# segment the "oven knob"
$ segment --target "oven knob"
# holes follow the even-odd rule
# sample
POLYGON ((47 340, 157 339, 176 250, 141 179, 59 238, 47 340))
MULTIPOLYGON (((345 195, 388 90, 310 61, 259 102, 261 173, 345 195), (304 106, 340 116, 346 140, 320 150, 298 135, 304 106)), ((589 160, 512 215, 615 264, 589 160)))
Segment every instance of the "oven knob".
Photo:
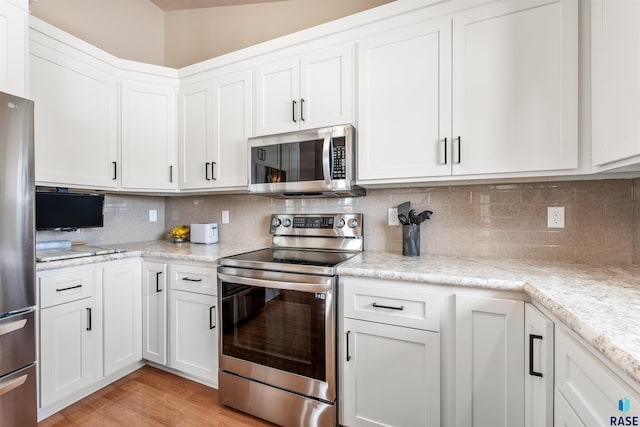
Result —
POLYGON ((339 218, 336 224, 337 228, 341 228, 345 226, 345 220, 343 218, 339 218))
POLYGON ((290 227, 291 225, 291 219, 287 218, 286 217, 283 221, 283 226, 286 227, 290 227))
POLYGON ((278 227, 281 225, 281 221, 280 219, 276 217, 277 218, 273 218, 271 223, 273 228, 278 227))
POLYGON ((348 222, 348 226, 351 228, 356 228, 358 226, 358 222, 356 218, 351 218, 348 222))

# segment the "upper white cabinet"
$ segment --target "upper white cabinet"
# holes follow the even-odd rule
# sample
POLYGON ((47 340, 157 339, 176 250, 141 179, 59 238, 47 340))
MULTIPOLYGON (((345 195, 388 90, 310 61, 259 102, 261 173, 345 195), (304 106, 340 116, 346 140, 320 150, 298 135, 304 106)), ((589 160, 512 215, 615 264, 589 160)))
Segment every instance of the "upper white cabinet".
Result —
POLYGON ((409 178, 451 174, 451 161, 447 156, 451 132, 451 20, 447 18, 384 33, 367 39, 359 43, 359 85, 358 170, 359 180, 409 178))
POLYGON ((180 133, 180 189, 229 189, 246 187, 247 149, 247 140, 252 134, 252 89, 253 75, 252 71, 243 71, 217 77, 183 87, 180 91, 179 119, 180 133))
MULTIPOLYGON (((104 189, 118 188, 118 164, 117 109, 118 87, 115 75, 95 66, 89 56, 79 59, 53 48, 62 48, 61 44, 48 41, 49 46, 39 43, 40 37, 31 41, 30 56, 30 98, 35 101, 34 126, 35 136, 35 159, 36 181, 38 185, 104 189)), ((32 30, 32 35, 41 35, 32 30)))
POLYGON ((600 166, 604 169, 640 163, 640 123, 637 119, 640 115, 640 42, 640 2, 625 0, 592 0, 591 5, 591 61, 592 155, 593 166, 600 166))
POLYGON ((577 167, 577 102, 578 51, 577 0, 544 1, 538 0, 516 1, 512 0, 492 3, 414 26, 397 29, 365 39, 359 45, 359 181, 396 182, 420 181, 445 175, 540 174, 558 170, 570 170, 577 167))
POLYGON ((26 0, 14 1, 0 0, 0 91, 6 92, 22 97, 26 97, 25 84, 27 67, 26 66, 28 23, 28 5, 26 0))
POLYGON ((333 125, 352 122, 352 45, 345 44, 308 54, 297 58, 293 58, 260 66, 256 70, 256 92, 255 101, 256 121, 255 132, 257 136, 333 125))
POLYGON ((121 87, 121 130, 122 172, 121 185, 123 189, 144 190, 175 190, 177 186, 176 136, 176 89, 169 86, 145 84, 133 82, 122 82, 121 87))
POLYGON ((455 295, 455 399, 456 409, 454 413, 456 427, 486 426, 507 427, 524 425, 524 339, 524 303, 519 301, 495 298, 455 295))

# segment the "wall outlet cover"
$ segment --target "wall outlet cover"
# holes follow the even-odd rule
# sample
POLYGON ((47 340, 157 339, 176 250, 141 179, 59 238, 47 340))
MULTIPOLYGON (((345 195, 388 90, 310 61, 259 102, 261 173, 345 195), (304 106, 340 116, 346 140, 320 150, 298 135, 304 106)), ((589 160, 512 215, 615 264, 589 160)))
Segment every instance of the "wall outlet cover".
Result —
POLYGON ((555 206, 551 207, 548 207, 547 218, 547 224, 548 228, 565 228, 565 208, 562 206, 555 206))
POLYGON ((221 213, 221 220, 222 224, 228 224, 230 220, 229 219, 229 211, 227 210, 223 210, 221 213))
POLYGON ((149 215, 149 222, 157 222, 157 210, 153 209, 148 211, 149 215))
POLYGON ((388 211, 388 225, 391 226, 395 226, 400 225, 398 218, 398 209, 396 208, 389 208, 388 211))

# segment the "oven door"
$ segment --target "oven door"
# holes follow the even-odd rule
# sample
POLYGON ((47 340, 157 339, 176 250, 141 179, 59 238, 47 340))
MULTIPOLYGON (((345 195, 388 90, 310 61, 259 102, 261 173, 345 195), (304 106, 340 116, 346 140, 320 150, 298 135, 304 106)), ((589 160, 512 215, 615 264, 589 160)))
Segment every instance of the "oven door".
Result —
POLYGON ((219 370, 332 403, 336 400, 335 381, 335 316, 334 289, 337 277, 331 277, 227 267, 218 267, 219 302, 221 323, 219 370))

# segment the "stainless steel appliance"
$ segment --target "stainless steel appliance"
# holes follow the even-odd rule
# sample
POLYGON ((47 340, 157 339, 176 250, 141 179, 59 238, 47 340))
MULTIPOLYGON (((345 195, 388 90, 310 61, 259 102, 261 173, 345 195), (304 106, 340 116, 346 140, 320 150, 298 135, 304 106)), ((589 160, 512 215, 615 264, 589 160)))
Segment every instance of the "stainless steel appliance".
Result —
POLYGON ((270 229, 273 245, 269 248, 219 259, 218 276, 218 294, 221 323, 219 354, 219 400, 223 404, 285 426, 334 426, 337 421, 336 397, 337 393, 336 369, 338 277, 336 271, 339 264, 363 251, 363 215, 353 214, 328 214, 272 215, 270 229))
POLYGON ((299 197, 340 197, 361 196, 365 194, 365 189, 355 185, 355 130, 353 125, 344 125, 251 138, 249 139, 248 172, 248 192, 252 193, 284 198, 299 197))
POLYGON ((0 92, 0 426, 37 426, 35 326, 34 199, 33 138, 33 102, 0 92))

